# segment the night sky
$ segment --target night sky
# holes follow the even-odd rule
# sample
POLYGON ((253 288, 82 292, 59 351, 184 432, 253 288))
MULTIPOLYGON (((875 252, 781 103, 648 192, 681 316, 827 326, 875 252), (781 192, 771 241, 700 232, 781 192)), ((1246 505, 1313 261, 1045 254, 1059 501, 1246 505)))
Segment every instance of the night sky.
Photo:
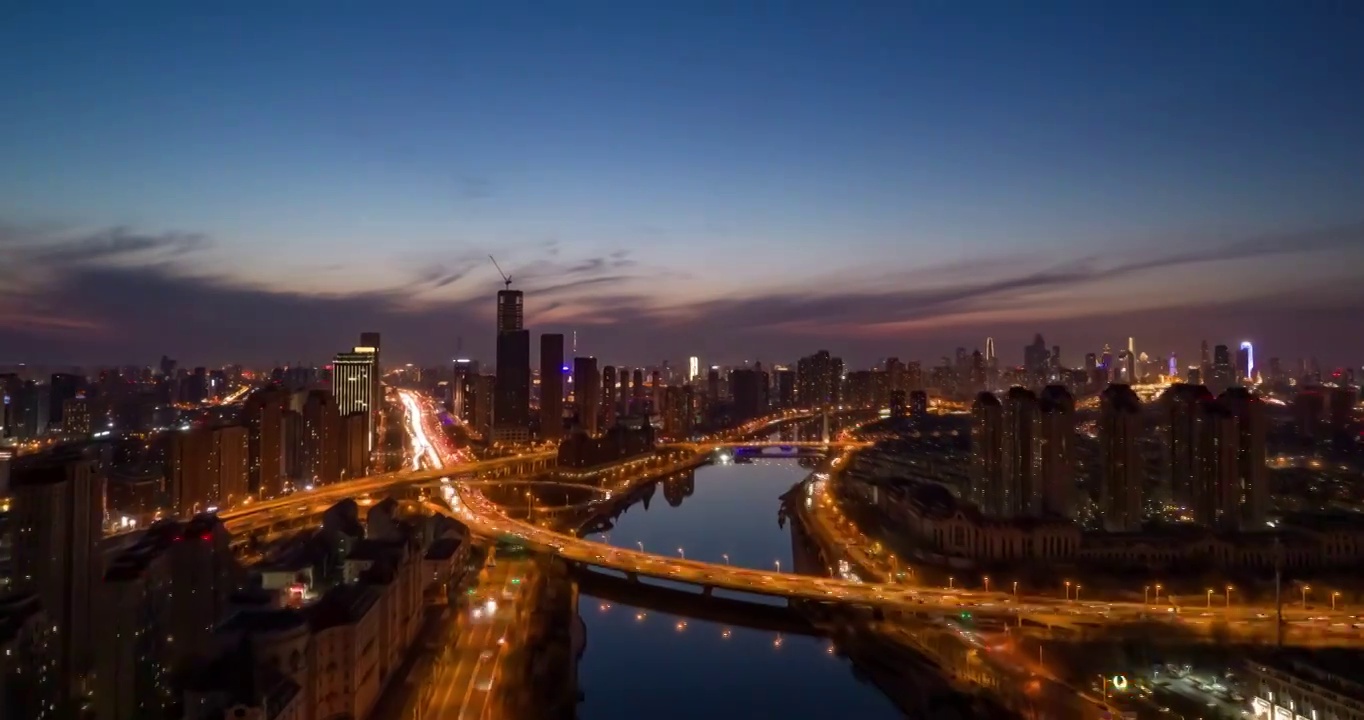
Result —
POLYGON ((858 365, 889 355, 928 363, 993 336, 1006 363, 1021 360, 1021 346, 1039 331, 1074 365, 1103 342, 1192 358, 1198 342, 1257 342, 1257 355, 1360 365, 1364 347, 1364 4, 1353 2, 936 2, 575 2, 404 3, 361 13, 328 2, 256 3, 14 3, 0 17, 0 362, 149 363, 164 352, 186 363, 323 361, 367 330, 382 331, 389 360, 431 363, 493 354, 494 255, 525 293, 531 331, 578 331, 580 352, 635 365, 699 354, 706 362, 787 361, 825 346, 858 365))

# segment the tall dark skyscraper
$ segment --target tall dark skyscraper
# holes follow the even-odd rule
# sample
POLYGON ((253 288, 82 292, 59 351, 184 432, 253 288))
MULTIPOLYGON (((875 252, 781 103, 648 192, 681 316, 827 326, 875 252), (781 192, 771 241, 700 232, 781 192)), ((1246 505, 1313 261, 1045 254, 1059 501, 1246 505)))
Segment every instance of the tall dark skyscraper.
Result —
POLYGON ((1266 454, 1267 419, 1265 404, 1259 396, 1242 387, 1235 387, 1226 391, 1219 397, 1219 401, 1237 421, 1237 451, 1235 457, 1237 485, 1236 496, 1239 502, 1237 512, 1239 528, 1243 530, 1263 530, 1266 526, 1269 499, 1266 454))
POLYGON ((643 403, 645 398, 644 377, 643 369, 637 368, 633 370, 631 377, 631 392, 628 400, 629 410, 629 414, 640 414, 644 412, 643 403))
POLYGON ((78 375, 66 373, 54 373, 50 379, 48 419, 50 423, 61 425, 64 420, 64 408, 67 401, 74 399, 84 392, 85 378, 78 375))
POLYGON ((1049 515, 1073 518, 1076 512, 1073 450, 1075 430, 1075 403, 1073 397, 1062 385, 1048 385, 1042 392, 1039 399, 1040 411, 1040 446, 1037 453, 1040 457, 1040 469, 1044 512, 1049 515))
POLYGON ((564 362, 564 334, 542 334, 540 340, 540 431, 542 439, 557 440, 563 435, 564 362))
POLYGON ((1210 378, 1208 378, 1208 384, 1212 392, 1219 393, 1234 385, 1236 378, 1236 372, 1233 366, 1228 346, 1224 345, 1217 345, 1214 349, 1213 359, 1210 378))
POLYGON ((614 426, 618 413, 617 384, 618 380, 617 370, 614 366, 608 365, 602 370, 602 383, 601 400, 603 429, 609 429, 614 426))
POLYGON ((1043 496, 1041 490, 1041 457, 1037 451, 1040 443, 1040 415, 1036 394, 1020 386, 1009 389, 1003 400, 1001 471, 1003 481, 1002 492, 997 500, 1000 514, 1008 517, 1037 516, 1041 514, 1043 496))
POLYGON ((730 375, 731 394, 733 398, 732 419, 736 422, 744 422, 761 416, 766 413, 767 406, 766 373, 760 370, 744 368, 732 371, 730 375))
POLYGON ((1140 445, 1143 424, 1140 400, 1129 385, 1112 383, 1101 395, 1099 428, 1100 460, 1100 515, 1104 529, 1109 532, 1131 532, 1140 530, 1143 518, 1143 487, 1145 471, 1140 445))
POLYGON ((62 695, 71 699, 79 692, 80 678, 87 676, 93 664, 94 645, 92 630, 95 609, 93 603, 99 570, 96 552, 102 534, 104 481, 92 460, 73 451, 16 462, 12 475, 13 566, 15 589, 36 594, 55 629, 57 667, 54 674, 64 685, 62 695))
POLYGON ((1024 347, 1024 368, 1030 383, 1042 384, 1048 375, 1049 367, 1050 352, 1041 334, 1036 334, 1033 343, 1024 347))
POLYGON ((573 367, 574 398, 580 427, 593 437, 599 433, 598 419, 602 402, 601 395, 601 375, 598 371, 596 357, 575 357, 573 367))
POLYGON ((497 292, 497 333, 518 331, 524 329, 523 320, 523 295, 522 291, 505 290, 497 292))
POLYGON ((992 393, 982 392, 977 395, 972 407, 971 451, 972 455, 972 468, 970 492, 970 499, 985 515, 998 515, 1002 513, 1004 485, 1002 470, 1003 434, 1002 430, 1003 412, 999 399, 992 393))
POLYGON ((1163 392, 1160 401, 1162 406, 1166 436, 1164 444, 1164 479, 1171 501, 1180 507, 1193 508, 1195 496, 1195 485, 1200 473, 1199 439, 1201 432, 1203 404, 1212 399, 1211 393, 1202 385, 1176 383, 1163 392))
POLYGON ((531 380, 529 332, 523 328, 523 295, 521 291, 504 290, 497 293, 496 373, 493 414, 494 440, 519 441, 529 440, 530 418, 530 394, 531 380))

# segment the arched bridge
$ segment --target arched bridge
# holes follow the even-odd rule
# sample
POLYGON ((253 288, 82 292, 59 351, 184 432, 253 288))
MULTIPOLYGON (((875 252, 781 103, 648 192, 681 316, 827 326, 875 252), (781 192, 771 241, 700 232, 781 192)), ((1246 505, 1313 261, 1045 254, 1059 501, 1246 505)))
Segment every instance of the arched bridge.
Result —
POLYGON ((786 634, 819 635, 818 630, 795 609, 787 605, 770 605, 676 589, 643 582, 634 582, 624 578, 575 564, 573 568, 573 577, 578 583, 580 592, 612 603, 648 608, 656 611, 687 618, 786 634))

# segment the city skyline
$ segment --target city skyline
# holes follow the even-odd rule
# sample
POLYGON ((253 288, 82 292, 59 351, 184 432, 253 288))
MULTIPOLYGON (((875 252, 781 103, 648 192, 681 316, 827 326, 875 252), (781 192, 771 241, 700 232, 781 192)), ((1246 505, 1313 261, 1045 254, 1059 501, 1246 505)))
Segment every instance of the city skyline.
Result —
POLYGON ((1233 22, 1164 4, 1120 16, 1079 7, 1055 17, 1007 8, 988 13, 941 9, 689 12, 590 5, 559 13, 433 10, 429 17, 380 21, 360 14, 241 16, 207 23, 192 10, 85 17, 78 24, 34 7, 0 30, 19 61, 0 71, 17 104, 2 125, 12 160, 0 174, 0 346, 26 362, 146 362, 160 350, 202 364, 329 358, 361 325, 385 332, 393 359, 426 364, 493 352, 490 298, 502 281, 486 257, 494 253, 524 293, 531 332, 579 332, 579 350, 636 364, 689 357, 786 359, 826 346, 862 366, 887 355, 926 360, 993 335, 1006 362, 1037 331, 1064 348, 1097 346, 1133 335, 1186 357, 1204 339, 1232 344, 1251 337, 1270 355, 1352 365, 1364 350, 1353 309, 1363 300, 1364 221, 1358 209, 1364 105, 1337 85, 1364 61, 1348 20, 1354 9, 1246 10, 1233 22))

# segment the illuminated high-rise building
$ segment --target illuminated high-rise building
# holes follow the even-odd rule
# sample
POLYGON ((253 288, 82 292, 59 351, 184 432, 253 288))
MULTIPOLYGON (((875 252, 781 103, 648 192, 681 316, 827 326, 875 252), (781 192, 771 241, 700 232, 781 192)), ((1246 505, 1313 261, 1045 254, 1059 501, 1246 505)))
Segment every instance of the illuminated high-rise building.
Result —
POLYGON ((1133 532, 1140 529, 1143 517, 1143 487, 1145 471, 1140 444, 1143 425, 1140 400, 1128 385, 1115 383, 1106 388, 1101 395, 1099 428, 1100 462, 1100 517, 1105 530, 1111 532, 1133 532))
POLYGON ((688 374, 687 379, 689 383, 694 383, 700 377, 700 361, 698 356, 690 356, 688 360, 688 374))
POLYGON ((338 353, 333 359, 332 378, 332 388, 339 414, 343 416, 362 411, 368 418, 368 440, 366 451, 373 452, 378 416, 382 403, 381 389, 378 383, 378 359, 377 350, 371 346, 358 346, 351 352, 338 353))
MULTIPOLYGON (((285 474, 285 414, 289 401, 290 393, 280 388, 268 387, 256 391, 248 397, 243 407, 241 417, 248 430, 250 479, 249 491, 261 498, 279 497, 284 488, 285 474)), ((373 428, 371 414, 366 407, 364 411, 367 421, 367 440, 366 453, 372 449, 373 428)), ((368 392, 372 387, 366 376, 354 382, 354 392, 368 392)), ((337 377, 334 372, 333 379, 334 384, 337 377)))
POLYGON ((842 377, 842 361, 832 357, 828 351, 821 350, 814 354, 800 359, 797 364, 797 399, 802 407, 816 409, 838 404, 839 396, 839 387, 842 377))
POLYGON ((382 411, 383 393, 381 381, 384 371, 384 358, 381 351, 381 333, 372 331, 361 333, 358 348, 371 348, 374 358, 374 370, 372 378, 372 390, 371 395, 376 405, 371 409, 374 416, 374 424, 370 426, 377 429, 378 414, 382 411))
POLYGON ((1243 341, 1240 345, 1237 354, 1237 381, 1253 381, 1254 377, 1254 365, 1253 344, 1249 341, 1243 341))
POLYGON ((665 435, 675 439, 686 438, 690 436, 694 414, 694 392, 691 385, 685 386, 670 386, 665 389, 662 412, 665 435))

